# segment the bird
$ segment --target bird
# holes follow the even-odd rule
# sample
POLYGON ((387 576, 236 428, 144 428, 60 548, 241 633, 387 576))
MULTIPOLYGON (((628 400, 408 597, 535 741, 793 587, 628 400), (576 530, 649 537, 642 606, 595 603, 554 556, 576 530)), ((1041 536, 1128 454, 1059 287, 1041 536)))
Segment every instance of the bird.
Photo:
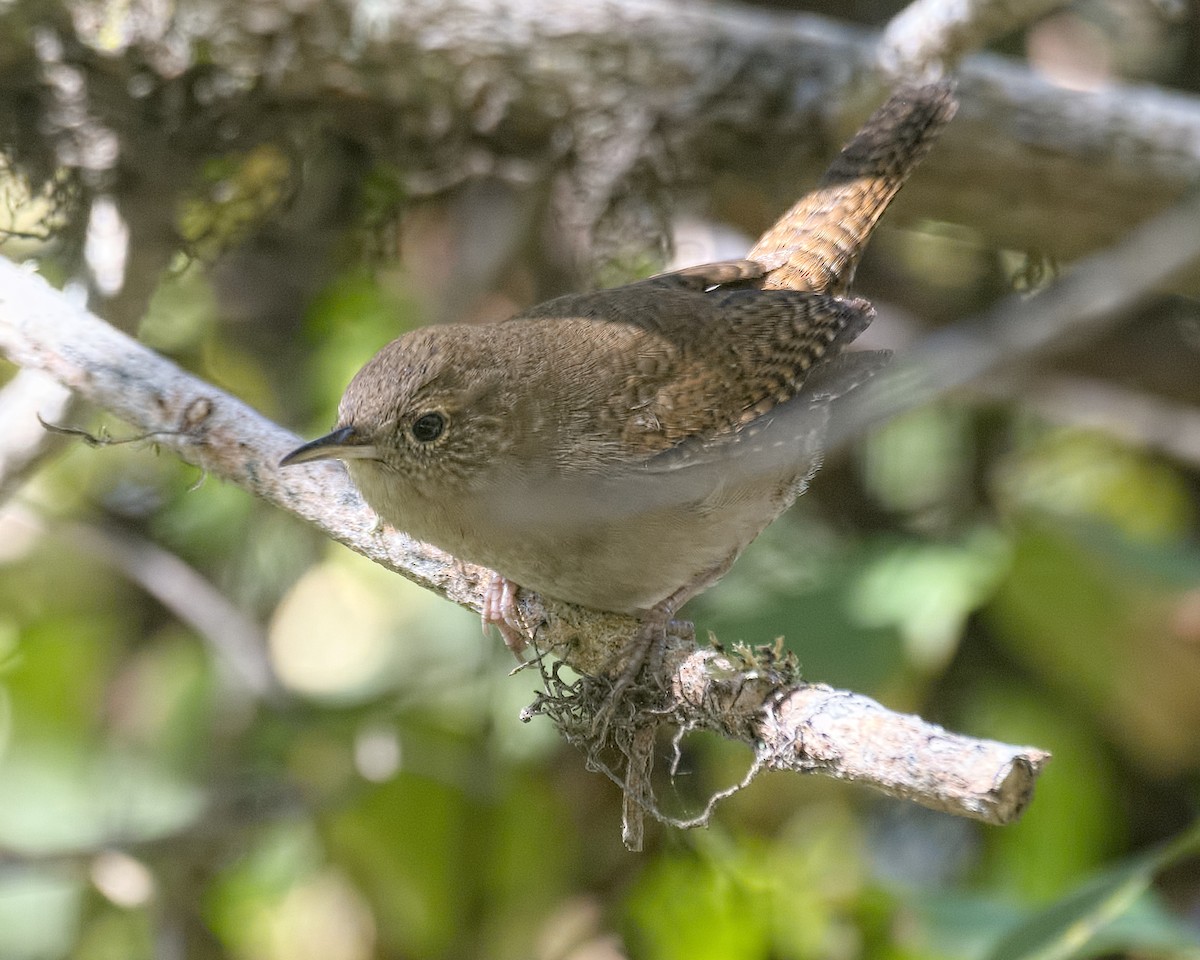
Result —
POLYGON ((527 640, 514 603, 518 588, 597 610, 634 615, 641 625, 626 647, 618 686, 627 685, 665 640, 666 628, 682 605, 721 578, 751 541, 801 494, 821 463, 822 441, 835 403, 883 369, 887 353, 844 350, 875 317, 869 301, 847 295, 857 262, 878 219, 956 109, 951 81, 901 88, 880 107, 843 149, 819 183, 770 229, 744 259, 694 266, 609 289, 557 297, 495 324, 444 324, 410 331, 385 346, 350 380, 332 431, 288 453, 282 466, 340 458, 364 499, 384 523, 494 572, 483 601, 483 624, 494 624, 517 655, 527 640))

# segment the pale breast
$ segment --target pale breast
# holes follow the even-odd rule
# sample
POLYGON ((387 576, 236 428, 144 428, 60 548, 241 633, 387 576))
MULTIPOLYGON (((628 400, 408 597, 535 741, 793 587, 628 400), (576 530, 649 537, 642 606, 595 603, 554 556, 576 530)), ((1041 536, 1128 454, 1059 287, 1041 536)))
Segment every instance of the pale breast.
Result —
POLYGON ((446 549, 496 570, 520 585, 551 597, 597 609, 632 614, 642 614, 684 587, 689 597, 721 577, 739 553, 789 504, 793 478, 757 478, 756 482, 715 489, 703 500, 637 510, 634 496, 627 514, 576 501, 574 509, 561 509, 552 492, 530 490, 524 503, 496 502, 480 514, 477 502, 462 505, 463 516, 469 516, 472 533, 457 544, 445 544, 446 549))

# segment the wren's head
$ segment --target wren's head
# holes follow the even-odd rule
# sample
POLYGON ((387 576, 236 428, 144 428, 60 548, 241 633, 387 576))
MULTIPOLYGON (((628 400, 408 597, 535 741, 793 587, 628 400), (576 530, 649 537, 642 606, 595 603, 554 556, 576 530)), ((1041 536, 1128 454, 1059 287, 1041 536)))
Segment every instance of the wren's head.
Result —
POLYGON ((383 502, 446 496, 458 490, 467 492, 478 477, 501 458, 507 444, 498 365, 479 353, 487 347, 478 330, 464 325, 424 328, 389 343, 356 374, 340 402, 336 429, 290 453, 281 462, 281 466, 323 459, 343 459, 364 497, 384 519, 400 527, 398 513, 406 512, 405 505, 383 502))

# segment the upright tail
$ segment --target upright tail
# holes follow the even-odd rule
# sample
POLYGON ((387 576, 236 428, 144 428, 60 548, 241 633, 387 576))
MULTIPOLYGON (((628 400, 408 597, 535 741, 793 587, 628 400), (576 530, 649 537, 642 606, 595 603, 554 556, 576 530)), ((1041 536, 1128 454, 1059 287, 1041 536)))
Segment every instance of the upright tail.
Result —
POLYGON ((926 85, 902 87, 877 109, 829 167, 816 188, 801 199, 758 241, 747 257, 764 263, 768 271, 761 284, 765 288, 805 290, 842 295, 852 281, 859 258, 879 218, 957 109, 953 82, 942 81, 926 85))

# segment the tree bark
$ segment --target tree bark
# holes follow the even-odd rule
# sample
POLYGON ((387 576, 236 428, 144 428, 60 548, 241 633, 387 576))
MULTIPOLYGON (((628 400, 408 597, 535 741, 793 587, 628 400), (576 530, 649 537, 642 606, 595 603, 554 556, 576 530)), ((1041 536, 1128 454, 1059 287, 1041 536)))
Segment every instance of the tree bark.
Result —
MULTIPOLYGON (((894 52, 902 21, 889 37, 807 15, 668 0, 581 0, 550 12, 537 0, 451 0, 381 3, 240 4, 229 0, 195 0, 184 15, 168 5, 144 7, 115 45, 103 22, 27 0, 0 18, 0 125, 17 158, 69 163, 88 172, 88 182, 160 182, 162 170, 275 137, 304 151, 303 131, 320 130, 361 144, 375 160, 395 164, 410 195, 436 194, 470 179, 490 177, 525 186, 554 180, 554 219, 561 234, 586 254, 587 238, 636 216, 654 216, 665 200, 731 173, 753 177, 763 194, 761 221, 742 208, 743 227, 752 234, 799 192, 891 83, 877 67, 894 52)), ((986 244, 1070 259, 1107 244, 1172 201, 1200 175, 1200 105, 1195 97, 1120 83, 1089 93, 1056 88, 1011 59, 974 54, 960 64, 960 115, 920 178, 897 203, 892 225, 920 216, 959 223, 986 244)), ((961 54, 962 37, 953 35, 946 54, 961 54)), ((1041 6, 1013 4, 1025 16, 1041 6)))

